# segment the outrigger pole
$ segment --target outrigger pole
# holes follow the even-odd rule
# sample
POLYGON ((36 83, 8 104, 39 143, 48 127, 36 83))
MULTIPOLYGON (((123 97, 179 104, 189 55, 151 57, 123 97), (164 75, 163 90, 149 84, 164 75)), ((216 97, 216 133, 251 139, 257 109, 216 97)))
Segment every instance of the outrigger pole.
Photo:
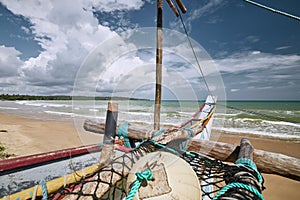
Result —
MULTIPOLYGON (((156 50, 156 81, 155 100, 154 121, 154 130, 157 130, 156 131, 160 129, 160 114, 161 106, 162 76, 162 39, 163 35, 162 30, 162 9, 163 5, 162 0, 157 0, 157 30, 156 37, 157 41, 156 50)), ((171 8, 178 18, 179 14, 178 10, 174 5, 172 1, 173 0, 167 0, 168 3, 171 8)), ((186 9, 181 0, 176 0, 176 2, 182 12, 185 13, 186 9)))

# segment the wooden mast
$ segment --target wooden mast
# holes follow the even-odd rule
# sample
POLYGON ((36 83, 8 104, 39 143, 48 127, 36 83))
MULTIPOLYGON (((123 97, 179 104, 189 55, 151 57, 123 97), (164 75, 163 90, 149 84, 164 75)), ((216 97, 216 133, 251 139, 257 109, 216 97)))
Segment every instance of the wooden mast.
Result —
POLYGON ((156 58, 156 81, 155 100, 154 120, 154 130, 156 130, 156 131, 160 129, 160 118, 161 98, 161 94, 162 74, 162 0, 157 0, 157 31, 156 35, 157 39, 156 58))
MULTIPOLYGON (((157 30, 156 37, 157 41, 156 56, 156 82, 155 99, 154 120, 154 130, 156 131, 160 129, 160 114, 161 106, 162 76, 162 60, 163 58, 162 53, 163 55, 162 46, 162 39, 163 35, 162 28, 162 11, 163 5, 162 0, 157 0, 157 30)), ((170 7, 178 18, 179 14, 179 13, 177 9, 174 5, 172 1, 173 0, 167 0, 168 3, 170 7)), ((182 12, 182 13, 186 13, 186 9, 181 0, 176 0, 176 3, 182 12)))

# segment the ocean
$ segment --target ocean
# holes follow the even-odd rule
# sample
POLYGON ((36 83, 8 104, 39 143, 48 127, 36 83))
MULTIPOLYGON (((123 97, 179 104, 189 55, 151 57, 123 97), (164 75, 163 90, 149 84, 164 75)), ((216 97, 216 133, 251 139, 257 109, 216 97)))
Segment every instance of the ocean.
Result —
MULTIPOLYGON (((216 112, 214 116, 213 127, 212 131, 224 132, 232 134, 247 134, 259 136, 265 136, 275 138, 292 140, 300 143, 300 101, 229 101, 227 102, 218 102, 216 112)), ((105 122, 106 110, 108 101, 97 101, 79 100, 77 101, 0 101, 0 112, 10 114, 16 115, 32 119, 62 121, 71 121, 77 125, 83 121, 82 119, 89 119, 105 122)), ((119 107, 118 120, 119 123, 126 122, 150 125, 153 121, 154 102, 145 100, 121 100, 117 102, 119 107)), ((163 101, 161 111, 161 124, 172 125, 178 125, 189 119, 192 115, 203 102, 187 101, 163 101)))

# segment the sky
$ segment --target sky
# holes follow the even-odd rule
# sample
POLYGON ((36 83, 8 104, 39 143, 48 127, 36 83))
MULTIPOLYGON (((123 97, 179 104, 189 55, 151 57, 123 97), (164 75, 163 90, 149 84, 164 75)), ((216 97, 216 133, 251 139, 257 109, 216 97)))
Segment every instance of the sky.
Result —
MULTIPOLYGON (((124 32, 131 33, 135 30, 142 30, 146 27, 152 27, 150 33, 155 35, 156 17, 156 2, 149 0, 51 0, 47 1, 37 0, 0 0, 0 93, 9 94, 54 95, 70 95, 75 94, 103 96, 114 94, 118 96, 130 96, 144 98, 153 98, 155 73, 155 43, 150 36, 143 36, 141 40, 136 43, 133 38, 127 40, 123 38, 124 32), (122 44, 129 41, 125 49, 122 44), (86 93, 76 93, 79 89, 86 93)), ((216 87, 221 87, 227 100, 300 100, 300 21, 274 13, 250 4, 242 0, 182 0, 188 10, 182 16, 189 35, 192 40, 201 64, 208 77, 212 69, 221 76, 207 81, 211 92, 216 91, 216 87), (201 57, 203 50, 206 57, 201 57), (211 61, 207 64, 208 57, 211 61)), ((193 86, 204 83, 197 77, 202 75, 197 69, 189 68, 186 63, 196 66, 187 42, 178 43, 185 35, 179 18, 175 16, 165 1, 163 1, 163 27, 180 33, 180 39, 176 39, 171 31, 163 41, 168 41, 164 58, 164 64, 169 66, 163 70, 163 79, 165 91, 163 97, 171 99, 177 96, 189 99, 188 90, 194 90, 202 86, 193 86), (171 41, 172 38, 179 41, 171 41)), ((257 2, 300 17, 300 1, 296 0, 255 0, 257 2)), ((139 34, 133 34, 136 39, 139 34)))

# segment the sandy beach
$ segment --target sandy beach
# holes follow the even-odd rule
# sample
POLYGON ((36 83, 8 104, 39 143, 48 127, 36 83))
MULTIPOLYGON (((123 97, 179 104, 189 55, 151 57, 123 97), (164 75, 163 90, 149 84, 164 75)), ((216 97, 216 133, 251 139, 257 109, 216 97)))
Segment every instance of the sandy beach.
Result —
MULTIPOLYGON (((17 156, 22 156, 39 153, 62 149, 72 147, 80 146, 84 144, 95 143, 95 141, 101 142, 101 137, 82 132, 78 133, 72 122, 43 121, 33 120, 11 115, 0 113, 0 145, 6 147, 7 153, 17 156)), ((265 199, 274 200, 284 199, 297 200, 300 196, 300 182, 294 181, 289 179, 274 175, 263 174, 265 181, 265 185, 266 189, 263 193, 265 199)), ((279 140, 267 138, 248 137, 255 148, 284 154, 295 157, 300 158, 300 144, 292 141, 279 140)), ((222 134, 218 141, 235 144, 239 144, 241 137, 236 135, 222 134)))

